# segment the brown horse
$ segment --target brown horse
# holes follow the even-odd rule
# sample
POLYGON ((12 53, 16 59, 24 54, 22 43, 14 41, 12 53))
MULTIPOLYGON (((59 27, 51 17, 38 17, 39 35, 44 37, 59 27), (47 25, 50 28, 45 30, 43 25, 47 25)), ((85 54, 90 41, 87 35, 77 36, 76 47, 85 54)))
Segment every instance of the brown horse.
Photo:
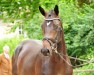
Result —
POLYGON ((54 9, 49 11, 48 13, 46 12, 45 11, 42 7, 39 6, 39 9, 41 13, 45 18, 43 23, 42 25, 43 35, 44 37, 42 41, 38 40, 28 40, 21 43, 16 49, 13 56, 12 61, 13 66, 13 70, 12 74, 15 75, 73 75, 73 70, 71 66, 68 64, 72 64, 70 63, 70 59, 68 58, 65 45, 64 36, 62 25, 61 21, 59 17, 59 12, 57 4, 54 9), (62 55, 62 59, 61 57, 60 55, 62 55), (67 62, 69 63, 66 63, 67 62))

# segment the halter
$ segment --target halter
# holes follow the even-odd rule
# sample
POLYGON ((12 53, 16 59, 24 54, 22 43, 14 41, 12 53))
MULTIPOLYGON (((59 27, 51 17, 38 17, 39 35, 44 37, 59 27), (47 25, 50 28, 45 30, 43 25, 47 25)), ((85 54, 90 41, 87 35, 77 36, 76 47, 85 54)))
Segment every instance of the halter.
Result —
MULTIPOLYGON (((58 36, 60 36, 62 29, 61 27, 57 25, 58 26, 57 30, 58 28, 58 32, 57 35, 55 39, 55 42, 54 42, 50 39, 48 38, 44 38, 42 39, 48 41, 50 45, 52 50, 57 53, 57 44, 59 39, 58 36)), ((52 18, 50 19, 44 19, 47 21, 60 20, 60 18, 52 18)))
POLYGON ((52 19, 48 18, 50 19, 44 19, 47 21, 58 20, 60 20, 60 18, 50 18, 52 19))
POLYGON ((48 41, 50 45, 52 50, 57 53, 57 43, 55 41, 55 43, 51 41, 53 40, 46 38, 44 38, 42 39, 48 41))

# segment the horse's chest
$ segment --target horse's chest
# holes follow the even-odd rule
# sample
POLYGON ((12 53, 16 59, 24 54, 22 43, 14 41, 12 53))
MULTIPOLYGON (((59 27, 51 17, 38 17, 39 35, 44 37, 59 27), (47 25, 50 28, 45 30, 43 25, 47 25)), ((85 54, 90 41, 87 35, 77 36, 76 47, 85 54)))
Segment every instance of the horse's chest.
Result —
POLYGON ((49 59, 45 60, 42 62, 42 75, 49 75, 50 71, 50 66, 49 59))
POLYGON ((60 68, 57 67, 60 66, 57 64, 57 65, 53 64, 47 59, 45 61, 42 62, 42 71, 41 72, 42 72, 42 75, 62 75, 62 73, 60 72, 60 68), (58 65, 58 66, 57 66, 58 65))

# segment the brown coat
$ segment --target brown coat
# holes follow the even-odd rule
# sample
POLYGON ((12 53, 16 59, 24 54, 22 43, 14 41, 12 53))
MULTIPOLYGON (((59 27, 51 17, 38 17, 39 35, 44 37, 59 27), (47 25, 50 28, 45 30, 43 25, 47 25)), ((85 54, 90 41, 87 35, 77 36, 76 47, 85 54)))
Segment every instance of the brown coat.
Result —
POLYGON ((3 53, 1 54, 0 55, 0 75, 12 75, 12 69, 11 66, 12 68, 11 63, 11 59, 7 59, 3 53))

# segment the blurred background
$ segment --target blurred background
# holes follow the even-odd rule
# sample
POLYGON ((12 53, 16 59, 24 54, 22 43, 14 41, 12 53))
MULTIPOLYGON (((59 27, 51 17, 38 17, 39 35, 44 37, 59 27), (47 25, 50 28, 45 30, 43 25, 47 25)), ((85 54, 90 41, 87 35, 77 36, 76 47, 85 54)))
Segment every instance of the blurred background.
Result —
MULTIPOLYGON (((94 68, 94 0, 0 0, 0 53, 2 53, 2 49, 4 45, 9 45, 11 50, 10 53, 11 57, 12 55, 14 50, 19 43, 24 40, 29 39, 37 39, 41 40, 42 38, 42 34, 41 25, 44 19, 44 18, 40 13, 38 9, 39 6, 41 6, 47 11, 53 8, 57 4, 59 7, 59 14, 63 24, 65 40, 67 49, 68 55, 74 57, 86 60, 93 61, 93 63, 90 63, 86 65, 79 67, 73 69, 76 70, 85 70, 89 69, 93 70, 94 68)), ((85 63, 87 62, 85 62, 71 59, 72 65, 79 65, 85 63)), ((74 75, 94 75, 94 72, 80 72, 78 73, 74 73, 74 75)))

